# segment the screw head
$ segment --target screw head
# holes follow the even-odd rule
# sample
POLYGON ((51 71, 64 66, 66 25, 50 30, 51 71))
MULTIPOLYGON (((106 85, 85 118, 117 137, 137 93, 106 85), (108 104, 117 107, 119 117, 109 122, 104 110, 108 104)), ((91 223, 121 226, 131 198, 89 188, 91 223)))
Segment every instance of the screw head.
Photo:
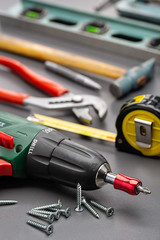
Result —
POLYGON ((58 208, 62 208, 62 204, 61 200, 58 200, 58 206, 59 204, 58 208))
MULTIPOLYGON (((82 212, 83 211, 83 207, 81 206, 77 206, 75 209, 76 212, 82 212)), ((83 201, 85 201, 84 195, 83 197, 82 195, 81 200, 83 204, 83 201)))
POLYGON ((76 207, 75 210, 77 212, 82 212, 83 211, 83 207, 81 205, 80 207, 76 207))
POLYGON ((66 208, 65 212, 64 213, 65 217, 67 217, 68 218, 71 214, 71 209, 70 208, 66 208))
POLYGON ((114 208, 110 207, 108 209, 107 207, 106 213, 107 217, 109 217, 113 215, 114 213, 114 208))
POLYGON ((53 223, 54 219, 54 215, 53 214, 49 214, 48 216, 50 224, 51 223, 53 223))
POLYGON ((53 225, 49 224, 51 225, 48 225, 46 229, 46 233, 49 235, 53 233, 53 225))
POLYGON ((54 211, 54 216, 57 221, 60 217, 60 213, 61 214, 59 210, 58 209, 55 213, 54 211))

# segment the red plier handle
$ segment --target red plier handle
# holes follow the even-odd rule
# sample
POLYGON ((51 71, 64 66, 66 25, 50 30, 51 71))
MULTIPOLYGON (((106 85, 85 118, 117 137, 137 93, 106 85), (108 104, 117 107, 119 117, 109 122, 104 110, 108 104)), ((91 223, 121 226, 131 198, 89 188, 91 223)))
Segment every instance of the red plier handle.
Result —
MULTIPOLYGON (((23 79, 34 86, 49 94, 50 95, 58 97, 67 92, 69 91, 61 85, 31 70, 19 62, 10 58, 0 56, 0 64, 5 66, 11 69, 15 74, 19 75, 23 79)), ((23 100, 29 97, 29 95, 28 94, 18 93, 14 91, 7 90, 0 88, 0 100, 7 102, 9 102, 18 104, 23 105, 23 100)))

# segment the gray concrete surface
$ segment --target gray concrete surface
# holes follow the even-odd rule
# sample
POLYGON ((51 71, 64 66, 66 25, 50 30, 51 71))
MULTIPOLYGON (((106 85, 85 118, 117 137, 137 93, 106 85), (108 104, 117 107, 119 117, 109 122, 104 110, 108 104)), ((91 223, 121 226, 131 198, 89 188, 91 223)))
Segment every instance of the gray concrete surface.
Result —
MULTIPOLYGON (((38 240, 50 238, 57 240, 85 240, 90 239, 95 240, 99 239, 120 240, 160 240, 160 209, 159 205, 160 193, 160 176, 159 172, 160 166, 160 161, 153 158, 148 158, 127 153, 117 151, 113 144, 96 140, 65 132, 65 134, 70 137, 75 141, 86 146, 94 149, 101 153, 109 161, 113 172, 117 173, 121 172, 131 176, 136 177, 142 180, 145 186, 148 186, 153 193, 148 196, 141 195, 137 196, 131 196, 125 193, 113 189, 112 185, 107 185, 96 191, 83 192, 86 198, 95 200, 107 206, 111 206, 115 208, 115 213, 113 217, 107 218, 101 211, 99 220, 91 216, 86 209, 83 213, 76 213, 74 209, 76 205, 76 190, 53 183, 42 180, 24 180, 1 177, 0 188, 0 199, 13 199, 18 200, 18 205, 12 206, 0 207, 0 238, 7 240, 15 239, 18 240, 26 240, 31 239, 38 240), (67 219, 61 217, 59 221, 55 221, 53 235, 48 236, 41 232, 27 225, 26 220, 34 218, 27 216, 26 212, 36 206, 55 202, 60 198, 64 207, 71 207, 72 213, 71 217, 67 219)), ((65 42, 61 39, 50 39, 44 36, 33 34, 28 35, 25 31, 21 32, 15 29, 5 29, 5 32, 16 35, 20 37, 25 37, 35 41, 86 56, 111 63, 122 67, 129 68, 140 63, 138 60, 126 58, 111 54, 105 54, 94 49, 87 49, 83 46, 77 46, 72 43, 65 42)), ((159 79, 160 73, 160 69, 157 65, 154 79, 147 84, 144 88, 132 93, 128 96, 118 101, 110 94, 108 82, 100 79, 95 80, 102 85, 103 89, 98 95, 105 99, 109 107, 108 115, 104 122, 100 123, 95 116, 93 126, 98 128, 115 131, 115 120, 121 106, 127 99, 140 94, 150 93, 159 95, 160 83, 159 79)), ((0 54, 6 56, 19 60, 35 71, 61 83, 76 93, 84 92, 88 94, 96 94, 96 92, 78 85, 51 73, 44 69, 43 63, 20 56, 1 51, 0 54)), ((0 67, 0 87, 22 92, 28 93, 35 96, 44 96, 46 95, 32 87, 10 72, 6 69, 0 67)), ((25 117, 29 114, 29 111, 19 107, 6 104, 0 102, 0 109, 9 112, 25 117)), ((84 4, 90 4, 94 5, 97 1, 75 1, 71 0, 59 2, 55 0, 55 2, 69 6, 84 8, 84 4)), ((69 113, 61 113, 53 112, 53 116, 66 120, 77 122, 73 115, 69 113)), ((4 11, 17 0, 10 0, 1 1, 0 9, 4 11)))

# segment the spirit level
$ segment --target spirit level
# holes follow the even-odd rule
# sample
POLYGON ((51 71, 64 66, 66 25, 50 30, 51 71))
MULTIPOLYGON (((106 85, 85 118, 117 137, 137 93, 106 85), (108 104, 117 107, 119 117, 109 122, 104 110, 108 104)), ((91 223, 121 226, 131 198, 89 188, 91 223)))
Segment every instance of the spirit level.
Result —
POLYGON ((159 26, 158 26, 129 19, 108 17, 99 14, 80 11, 47 3, 44 1, 28 0, 24 0, 11 7, 7 12, 0 14, 2 29, 4 33, 8 26, 12 28, 17 27, 18 31, 24 31, 35 32, 52 37, 62 38, 65 41, 70 41, 79 44, 83 44, 92 48, 100 49, 107 52, 109 51, 114 53, 137 58, 145 60, 154 56, 160 63, 160 51, 156 48, 150 47, 150 42, 154 39, 159 37, 159 26))

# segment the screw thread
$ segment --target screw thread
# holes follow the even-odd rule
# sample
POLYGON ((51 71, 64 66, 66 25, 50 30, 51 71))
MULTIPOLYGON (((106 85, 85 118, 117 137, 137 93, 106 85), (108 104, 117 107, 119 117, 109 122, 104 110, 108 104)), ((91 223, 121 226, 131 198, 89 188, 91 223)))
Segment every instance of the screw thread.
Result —
POLYGON ((30 210, 38 213, 47 214, 52 214, 53 212, 52 211, 42 210, 41 210, 34 209, 30 210))
POLYGON ((106 208, 108 207, 103 206, 103 205, 98 203, 94 201, 90 201, 92 204, 93 205, 98 208, 105 212, 107 216, 108 217, 112 216, 114 213, 114 208, 112 207, 106 208))
POLYGON ((48 205, 40 206, 33 209, 37 210, 41 210, 45 209, 56 208, 60 209, 62 206, 62 204, 60 200, 58 200, 58 203, 56 203, 48 205))
POLYGON ((79 207, 80 208, 82 204, 82 191, 81 186, 78 182, 77 187, 77 207, 79 207))
POLYGON ((43 231, 45 231, 47 228, 47 226, 43 224, 37 222, 35 221, 29 220, 26 222, 30 225, 42 230, 43 231))
POLYGON ((42 210, 33 209, 32 211, 34 211, 41 214, 45 214, 49 215, 52 214, 55 218, 56 219, 58 220, 60 216, 60 212, 58 208, 55 212, 54 210, 54 212, 42 210))
POLYGON ((108 210, 107 209, 106 207, 101 204, 98 203, 94 201, 90 201, 92 205, 93 205, 98 208, 104 211, 108 210))
POLYGON ((97 212, 93 209, 91 205, 88 204, 84 198, 82 200, 83 205, 97 218, 99 218, 99 216, 97 212))
POLYGON ((48 215, 46 214, 41 213, 37 211, 32 211, 32 210, 28 212, 28 214, 33 216, 45 219, 48 219, 48 215))
POLYGON ((14 200, 0 200, 0 206, 3 205, 10 205, 18 203, 18 201, 14 200))

